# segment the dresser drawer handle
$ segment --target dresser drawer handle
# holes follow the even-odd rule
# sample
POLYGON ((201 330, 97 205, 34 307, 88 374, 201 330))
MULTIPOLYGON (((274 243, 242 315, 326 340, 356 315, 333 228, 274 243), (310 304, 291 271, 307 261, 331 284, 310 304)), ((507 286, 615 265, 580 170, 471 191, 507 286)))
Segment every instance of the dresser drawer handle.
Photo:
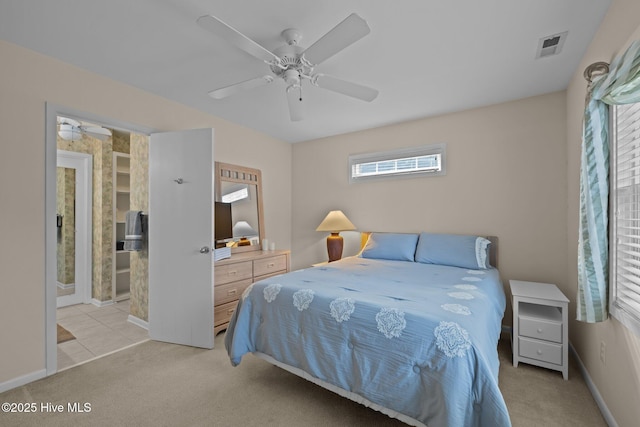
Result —
POLYGON ((228 314, 230 316, 234 313, 235 309, 236 308, 231 308, 233 309, 228 309, 227 315, 228 314))
POLYGON ((542 333, 543 331, 543 329, 542 328, 538 328, 537 331, 538 333, 542 333))
POLYGON ((535 352, 539 355, 542 355, 543 354, 542 350, 539 349, 535 352))
POLYGON ((273 263, 269 263, 268 266, 270 268, 274 267, 275 265, 275 263, 271 262, 273 263))
POLYGON ((227 295, 230 296, 236 295, 237 291, 237 289, 232 289, 228 290, 228 291, 227 295))
POLYGON ((228 274, 229 276, 233 276, 237 274, 237 271, 235 270, 231 271, 229 271, 228 274))

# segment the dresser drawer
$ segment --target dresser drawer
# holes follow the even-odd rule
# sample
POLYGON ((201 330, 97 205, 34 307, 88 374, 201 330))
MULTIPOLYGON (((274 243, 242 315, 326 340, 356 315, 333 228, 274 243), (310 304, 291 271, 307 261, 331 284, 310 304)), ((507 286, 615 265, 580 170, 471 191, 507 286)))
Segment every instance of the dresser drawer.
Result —
POLYGON ((562 343, 562 324, 560 323, 520 316, 519 321, 519 335, 549 341, 558 343, 562 343))
POLYGON ((563 365, 562 354, 562 345, 549 343, 549 342, 542 341, 519 337, 518 339, 519 347, 519 356, 537 360, 558 365, 563 365))
POLYGON ((230 302, 235 301, 239 299, 246 288, 252 283, 252 279, 247 279, 238 281, 216 286, 214 292, 214 302, 216 306, 230 302))
POLYGON ((270 275, 277 272, 286 270, 287 266, 287 260, 286 255, 281 255, 260 259, 254 260, 254 275, 255 277, 267 275, 270 275))
POLYGON ((253 275, 252 265, 252 261, 245 261, 236 263, 224 265, 216 265, 214 271, 215 280, 214 283, 216 287, 228 283, 245 279, 251 279, 253 275))
POLYGON ((237 306, 237 301, 233 301, 228 303, 215 306, 214 311, 214 326, 217 326, 221 324, 228 323, 230 320, 237 306))

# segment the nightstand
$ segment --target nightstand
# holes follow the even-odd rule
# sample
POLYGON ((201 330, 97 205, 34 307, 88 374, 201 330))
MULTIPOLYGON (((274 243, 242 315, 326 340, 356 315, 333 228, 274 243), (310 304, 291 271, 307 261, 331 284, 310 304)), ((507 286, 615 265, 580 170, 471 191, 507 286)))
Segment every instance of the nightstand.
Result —
POLYGON ((513 364, 516 368, 519 362, 526 363, 550 369, 561 371, 564 379, 568 381, 568 298, 553 284, 510 280, 513 311, 512 345, 513 353, 513 364))

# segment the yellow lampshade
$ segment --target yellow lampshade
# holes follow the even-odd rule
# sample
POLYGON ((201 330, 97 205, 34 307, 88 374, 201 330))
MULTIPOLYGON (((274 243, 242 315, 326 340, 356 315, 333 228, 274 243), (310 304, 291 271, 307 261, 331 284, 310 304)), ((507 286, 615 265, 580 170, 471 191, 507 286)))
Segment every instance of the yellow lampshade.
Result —
POLYGON ((334 233, 342 231, 356 230, 356 228, 352 222, 347 218, 343 212, 339 210, 335 210, 330 212, 316 229, 318 231, 332 232, 334 233))

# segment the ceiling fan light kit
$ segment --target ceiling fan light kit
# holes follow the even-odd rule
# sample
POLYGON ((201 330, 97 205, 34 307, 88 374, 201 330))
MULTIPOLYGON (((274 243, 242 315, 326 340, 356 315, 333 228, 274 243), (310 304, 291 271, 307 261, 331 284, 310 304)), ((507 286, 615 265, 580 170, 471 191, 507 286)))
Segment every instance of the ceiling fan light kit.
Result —
POLYGON ((314 74, 314 68, 322 62, 354 43, 369 33, 370 29, 366 21, 356 14, 352 13, 309 47, 305 49, 298 44, 302 37, 301 31, 291 28, 280 32, 286 44, 271 52, 216 17, 209 15, 202 16, 196 21, 201 27, 222 38, 244 51, 268 64, 273 75, 266 75, 213 90, 208 93, 213 99, 223 99, 239 92, 264 86, 279 78, 285 82, 287 99, 292 122, 302 120, 304 116, 302 109, 302 82, 307 79, 311 85, 369 102, 373 101, 378 96, 378 90, 319 73, 314 74))
POLYGON ((91 137, 104 141, 109 138, 112 134, 110 130, 99 126, 86 124, 80 122, 76 120, 64 117, 58 117, 57 120, 59 127, 58 134, 62 139, 70 141, 76 141, 81 139, 83 134, 86 134, 91 137))

